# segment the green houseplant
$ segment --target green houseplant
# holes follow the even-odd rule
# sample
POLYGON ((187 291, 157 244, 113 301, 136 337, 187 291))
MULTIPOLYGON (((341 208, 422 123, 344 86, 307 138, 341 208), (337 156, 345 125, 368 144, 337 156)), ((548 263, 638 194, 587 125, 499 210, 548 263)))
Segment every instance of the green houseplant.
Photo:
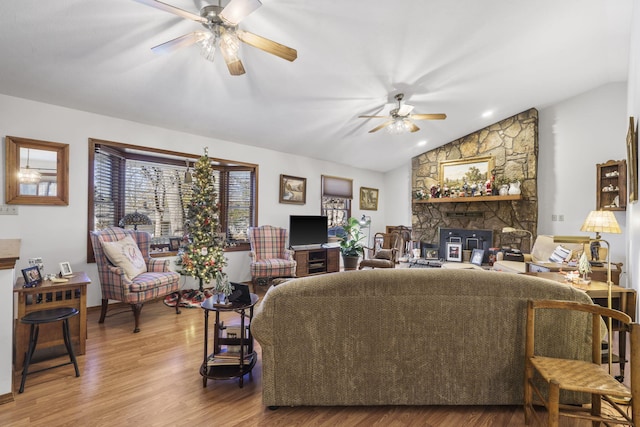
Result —
POLYGON ((340 241, 340 249, 342 256, 345 270, 352 270, 357 268, 359 257, 364 254, 364 246, 361 242, 364 237, 360 228, 360 223, 358 219, 351 216, 342 227, 344 231, 339 235, 340 241))

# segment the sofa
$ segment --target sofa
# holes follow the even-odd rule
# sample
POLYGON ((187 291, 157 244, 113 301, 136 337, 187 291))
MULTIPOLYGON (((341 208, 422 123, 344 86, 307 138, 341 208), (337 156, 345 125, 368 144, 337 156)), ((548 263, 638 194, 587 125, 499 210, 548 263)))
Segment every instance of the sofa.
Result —
POLYGON ((538 235, 531 250, 531 254, 523 254, 524 262, 507 260, 503 259, 503 253, 499 252, 492 268, 497 271, 516 273, 525 273, 527 262, 549 263, 547 262, 560 263, 579 257, 584 249, 583 244, 563 243, 562 244, 554 242, 553 236, 547 235, 538 235))
MULTIPOLYGON (((317 405, 515 405, 523 403, 524 336, 526 303, 528 299, 554 299, 592 303, 585 293, 570 286, 527 275, 504 274, 492 271, 432 269, 377 269, 352 271, 293 279, 269 289, 255 311, 251 326, 253 336, 261 348, 263 401, 267 407, 317 405)), ((557 357, 570 355, 590 360, 590 323, 585 317, 575 316, 557 318, 548 313, 538 320, 537 327, 553 331, 540 339, 543 350, 557 357)), ((563 396, 563 400, 580 400, 580 396, 563 396)))

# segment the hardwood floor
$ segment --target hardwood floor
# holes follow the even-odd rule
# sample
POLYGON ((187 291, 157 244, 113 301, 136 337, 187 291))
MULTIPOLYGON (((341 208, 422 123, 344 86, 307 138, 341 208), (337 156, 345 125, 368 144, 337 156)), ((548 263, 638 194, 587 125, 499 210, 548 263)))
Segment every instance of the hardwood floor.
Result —
MULTIPOLYGON (((15 395, 15 401, 0 405, 0 426, 228 426, 518 426, 525 425, 521 406, 464 407, 411 407, 395 406, 373 407, 284 407, 274 411, 265 408, 261 402, 260 360, 254 369, 252 378, 245 377, 244 387, 239 389, 237 380, 211 381, 203 388, 199 368, 202 358, 203 315, 201 309, 182 309, 180 316, 161 302, 144 305, 141 317, 141 333, 132 334, 133 316, 129 310, 107 318, 104 324, 98 324, 99 310, 91 307, 88 316, 87 354, 77 357, 82 377, 76 378, 71 365, 31 375, 27 379, 24 393, 15 395)), ((561 426, 589 426, 591 423, 562 419, 561 426)), ((58 358, 38 365, 61 363, 66 358, 58 358)), ((15 389, 19 386, 20 378, 17 374, 14 380, 15 389)))

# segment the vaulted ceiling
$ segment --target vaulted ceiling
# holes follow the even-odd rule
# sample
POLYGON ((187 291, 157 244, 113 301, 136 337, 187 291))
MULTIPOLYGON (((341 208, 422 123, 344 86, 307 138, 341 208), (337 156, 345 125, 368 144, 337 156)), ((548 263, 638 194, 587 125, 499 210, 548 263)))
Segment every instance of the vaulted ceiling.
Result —
MULTIPOLYGON (((360 1, 262 0, 263 5, 241 22, 240 28, 297 49, 299 58, 291 63, 244 44, 239 53, 247 74, 231 77, 220 55, 213 63, 202 58, 196 45, 165 55, 154 54, 149 48, 201 28, 200 24, 130 0, 24 0, 0 2, 0 93, 225 140, 342 163, 378 171, 388 171, 408 162, 410 158, 529 108, 541 108, 610 82, 627 81, 632 0, 481 0, 428 0, 360 1), (447 113, 446 121, 416 121, 421 131, 400 135, 367 132, 384 121, 380 119, 361 119, 358 115, 386 115, 395 105, 394 94, 404 92, 406 102, 414 106, 414 113, 447 113)), ((184 0, 163 0, 196 15, 202 6, 218 1, 184 0)))

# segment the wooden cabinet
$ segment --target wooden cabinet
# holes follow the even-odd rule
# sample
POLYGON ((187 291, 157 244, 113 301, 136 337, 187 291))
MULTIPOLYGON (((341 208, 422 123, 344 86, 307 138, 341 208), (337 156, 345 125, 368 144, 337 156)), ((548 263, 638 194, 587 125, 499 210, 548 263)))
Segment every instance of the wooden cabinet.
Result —
POLYGON ((339 271, 339 258, 340 252, 338 247, 333 248, 324 248, 305 250, 295 250, 294 257, 297 263, 296 273, 297 277, 302 277, 311 275, 322 274, 339 271))
POLYGON ((626 182, 627 184, 626 171, 626 160, 616 161, 610 160, 605 163, 596 165, 597 171, 596 194, 596 210, 607 210, 622 211, 626 210, 627 199, 626 182))

